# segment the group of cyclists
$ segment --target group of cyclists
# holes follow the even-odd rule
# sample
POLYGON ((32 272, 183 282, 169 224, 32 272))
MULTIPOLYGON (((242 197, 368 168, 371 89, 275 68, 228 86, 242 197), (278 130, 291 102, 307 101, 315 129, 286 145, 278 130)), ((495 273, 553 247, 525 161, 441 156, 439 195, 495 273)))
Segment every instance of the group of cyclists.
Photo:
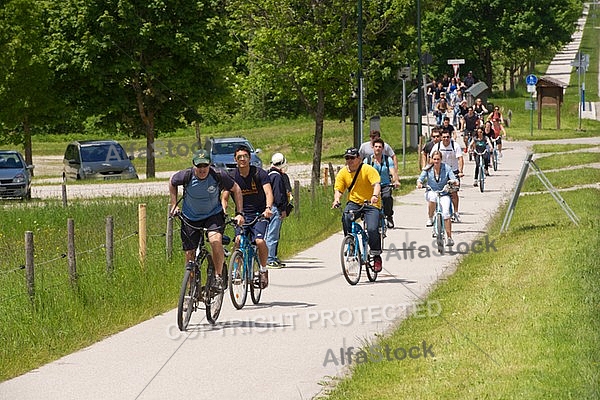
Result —
MULTIPOLYGON (((233 195, 235 204, 236 242, 243 228, 257 245, 260 270, 256 279, 262 289, 268 286, 268 268, 279 268, 285 265, 276 257, 281 223, 289 209, 291 190, 289 179, 283 170, 286 160, 281 153, 274 153, 269 171, 250 165, 250 149, 241 145, 234 153, 237 168, 230 174, 210 166, 210 154, 205 150, 196 151, 192 160, 193 167, 174 173, 169 182, 171 214, 180 213, 184 222, 181 228, 181 238, 187 264, 194 263, 195 251, 201 238, 202 229, 206 229, 215 264, 216 284, 223 285, 222 270, 224 255, 222 239, 229 196, 233 195), (178 186, 184 186, 181 210, 178 198, 178 186), (244 223, 250 215, 255 222, 249 226, 244 223)), ((436 203, 435 193, 449 184, 457 188, 443 195, 441 204, 447 229, 447 246, 454 246, 450 222, 460 222, 458 187, 463 176, 465 163, 463 154, 488 149, 484 162, 487 175, 491 149, 495 145, 501 156, 501 137, 506 135, 502 114, 497 106, 485 117, 488 111, 478 98, 474 105, 466 107, 465 113, 459 117, 459 129, 452 126, 448 116, 443 117, 441 124, 432 129, 430 141, 424 146, 421 156, 424 167, 417 181, 417 187, 422 188, 426 183, 429 189, 426 194, 428 216, 426 226, 432 226, 432 219, 436 203)), ((400 185, 397 169, 397 158, 391 146, 383 141, 379 131, 371 131, 369 141, 362 144, 360 148, 349 148, 344 152, 345 164, 335 177, 333 208, 340 207, 343 194, 348 190, 348 200, 344 211, 353 211, 362 208, 362 218, 366 221, 370 254, 375 272, 382 271, 381 244, 378 232, 380 213, 382 207, 389 229, 394 227, 392 190, 400 185), (369 206, 363 208, 365 201, 369 206)), ((347 220, 349 213, 345 212, 341 222, 346 235, 352 221, 347 220)), ((476 157, 475 182, 477 186, 478 159, 476 157)))
POLYGON ((192 161, 192 167, 177 172, 169 179, 170 205, 170 215, 178 214, 182 217, 181 236, 182 244, 188 269, 193 269, 196 249, 201 240, 204 228, 208 231, 207 236, 210 245, 215 268, 215 284, 218 290, 224 290, 222 271, 224 256, 222 238, 225 226, 225 213, 231 193, 235 204, 236 244, 239 244, 239 237, 243 229, 257 246, 260 268, 258 276, 254 277, 261 288, 266 288, 269 284, 267 267, 280 268, 285 265, 276 257, 282 220, 288 215, 291 190, 289 180, 283 170, 287 159, 280 153, 273 154, 269 171, 250 165, 251 149, 242 145, 235 150, 234 157, 237 167, 231 174, 217 169, 210 165, 210 153, 204 149, 195 152, 192 161), (183 186, 183 197, 178 200, 178 186, 183 186), (245 222, 253 221, 252 225, 245 222), (178 204, 182 200, 181 208, 178 204))

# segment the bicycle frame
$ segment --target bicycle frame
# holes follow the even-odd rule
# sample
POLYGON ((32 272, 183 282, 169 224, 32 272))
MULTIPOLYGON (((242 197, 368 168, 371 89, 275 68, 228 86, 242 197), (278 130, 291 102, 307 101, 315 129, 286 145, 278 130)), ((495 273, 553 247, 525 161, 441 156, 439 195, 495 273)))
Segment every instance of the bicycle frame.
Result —
POLYGON ((481 192, 485 191, 484 190, 485 180, 485 161, 484 157, 487 152, 488 154, 488 149, 486 148, 482 153, 478 152, 475 150, 476 157, 478 158, 478 164, 479 186, 481 192))
MULTIPOLYGON (((446 225, 445 221, 443 217, 443 211, 441 201, 442 196, 450 196, 449 190, 449 186, 447 184, 443 189, 439 191, 435 191, 429 186, 427 186, 427 190, 433 191, 436 195, 436 207, 433 220, 433 232, 432 236, 436 238, 436 244, 440 253, 443 253, 444 245, 446 237, 446 225)), ((450 202, 450 214, 452 215, 453 210, 452 207, 452 202, 450 202)))

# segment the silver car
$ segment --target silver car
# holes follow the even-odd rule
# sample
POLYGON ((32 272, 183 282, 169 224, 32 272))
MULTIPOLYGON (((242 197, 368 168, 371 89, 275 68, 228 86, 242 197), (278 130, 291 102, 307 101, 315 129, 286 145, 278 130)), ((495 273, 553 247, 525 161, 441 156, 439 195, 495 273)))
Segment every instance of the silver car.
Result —
POLYGON ((23 156, 18 151, 10 150, 0 150, 0 197, 5 198, 10 198, 31 199, 31 172, 34 168, 33 165, 27 165, 23 156))
POLYGON ((110 180, 133 179, 138 179, 137 172, 131 161, 134 156, 128 156, 124 149, 118 142, 111 140, 96 140, 92 141, 78 141, 70 143, 66 149, 63 161, 63 179, 68 180, 93 179, 110 180))

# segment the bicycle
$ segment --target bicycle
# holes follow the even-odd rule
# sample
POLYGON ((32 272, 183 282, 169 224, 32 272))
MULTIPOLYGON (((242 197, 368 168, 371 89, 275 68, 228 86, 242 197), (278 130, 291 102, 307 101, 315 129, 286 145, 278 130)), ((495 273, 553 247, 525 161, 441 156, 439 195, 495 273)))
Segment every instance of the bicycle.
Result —
MULTIPOLYGON (((207 320, 214 325, 219 317, 222 306, 225 288, 227 287, 227 266, 224 262, 221 276, 223 277, 223 283, 220 289, 215 286, 215 271, 212 257, 205 239, 210 229, 202 228, 202 232, 200 241, 196 250, 196 257, 194 263, 186 263, 186 268, 182 282, 179 296, 177 312, 177 324, 181 332, 187 330, 192 313, 199 309, 202 302, 205 308, 207 320)), ((223 235, 222 242, 224 246, 230 244, 230 237, 223 235)), ((189 224, 179 213, 175 214, 180 220, 182 224, 189 224)), ((235 220, 230 220, 225 223, 228 224, 235 223, 235 220)))
MULTIPOLYGON (((359 282, 363 266, 365 268, 369 281, 373 282, 377 279, 378 273, 374 268, 374 264, 368 253, 368 234, 365 220, 362 225, 356 221, 359 217, 360 213, 368 203, 366 200, 358 210, 344 211, 345 214, 350 214, 352 222, 348 234, 343 238, 341 249, 341 264, 343 273, 345 278, 350 285, 355 285, 359 282)), ((383 209, 379 209, 379 232, 381 244, 383 249, 387 228, 385 216, 383 209)))
POLYGON ((475 154, 478 159, 478 164, 479 186, 480 192, 484 193, 485 177, 485 161, 484 156, 488 151, 488 149, 486 149, 481 153, 476 150, 474 150, 475 154))
MULTIPOLYGON (((246 302, 248 292, 250 292, 253 304, 258 304, 260 300, 262 292, 259 275, 260 267, 257 248, 255 243, 250 240, 245 230, 241 230, 239 247, 232 254, 230 258, 230 276, 229 274, 230 282, 229 289, 230 297, 235 308, 239 310, 243 308, 246 302)), ((245 223, 244 227, 250 226, 256 223, 259 219, 264 218, 262 214, 258 214, 251 223, 245 223)))
MULTIPOLYGON (((443 212, 441 202, 441 196, 449 196, 451 192, 455 190, 453 186, 446 184, 442 190, 438 191, 433 190, 428 184, 425 190, 430 190, 436 193, 436 208, 433 220, 433 228, 432 237, 436 238, 436 245, 439 253, 443 254, 444 244, 445 244, 446 236, 445 221, 443 217, 443 212)), ((450 213, 452 216, 452 203, 450 203, 450 213)))

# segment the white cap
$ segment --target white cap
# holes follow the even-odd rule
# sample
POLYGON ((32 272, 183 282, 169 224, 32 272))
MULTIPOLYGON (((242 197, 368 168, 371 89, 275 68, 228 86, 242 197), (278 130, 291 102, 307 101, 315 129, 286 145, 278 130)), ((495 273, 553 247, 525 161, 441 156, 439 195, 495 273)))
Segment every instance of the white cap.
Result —
POLYGON ((281 167, 285 166, 286 162, 286 159, 284 155, 280 153, 274 153, 271 159, 271 163, 273 166, 281 168, 281 167))

